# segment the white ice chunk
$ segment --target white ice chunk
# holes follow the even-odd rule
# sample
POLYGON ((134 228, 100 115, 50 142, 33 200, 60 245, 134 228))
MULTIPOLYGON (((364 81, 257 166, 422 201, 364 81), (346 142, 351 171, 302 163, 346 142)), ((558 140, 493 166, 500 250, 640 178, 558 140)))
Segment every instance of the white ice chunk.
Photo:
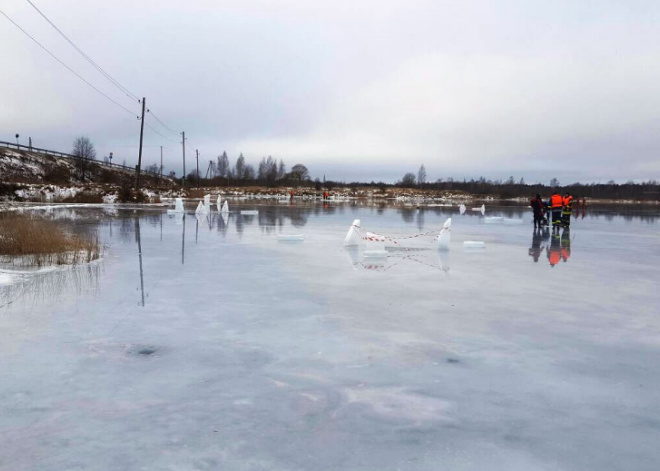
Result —
POLYGON ((184 211, 183 201, 182 198, 176 198, 174 211, 183 213, 184 211))
POLYGON ((503 217, 488 217, 483 221, 488 224, 497 224, 502 223, 503 219, 503 217))
POLYGON ((208 194, 204 196, 204 205, 208 211, 210 208, 210 204, 211 196, 212 195, 208 194))
POLYGON ((459 208, 459 211, 462 216, 466 211, 466 206, 463 204, 461 204, 459 208))
POLYGON ((202 201, 200 201, 197 208, 195 212, 195 214, 207 214, 208 212, 207 208, 204 205, 202 201))
POLYGON ((481 208, 480 209, 480 210, 483 216, 484 214, 485 216, 485 204, 482 204, 481 208))
POLYGON ((239 213, 241 213, 241 215, 258 215, 258 211, 256 210, 243 210, 239 213))
POLYGON ((485 242, 483 241, 464 241, 463 246, 467 249, 484 249, 485 247, 485 242))
POLYGON ((355 219, 350 227, 346 237, 343 245, 346 247, 351 246, 358 246, 361 242, 361 238, 359 234, 360 224, 360 219, 355 219))
POLYGON ((443 250, 449 250, 450 241, 451 235, 451 218, 448 218, 445 222, 441 231, 437 238, 438 249, 443 250))
POLYGON ((523 224, 524 220, 521 218, 504 218, 503 220, 504 224, 510 225, 514 225, 523 224))
POLYGON ((216 203, 217 209, 219 211, 221 211, 221 197, 222 196, 218 195, 216 203))

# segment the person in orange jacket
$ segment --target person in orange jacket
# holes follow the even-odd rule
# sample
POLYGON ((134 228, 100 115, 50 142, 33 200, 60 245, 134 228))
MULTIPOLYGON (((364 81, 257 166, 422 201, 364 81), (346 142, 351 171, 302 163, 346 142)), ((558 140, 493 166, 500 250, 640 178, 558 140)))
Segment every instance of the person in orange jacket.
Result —
POLYGON ((562 219, 563 199, 560 194, 558 190, 554 190, 554 191, 549 201, 548 205, 552 215, 552 219, 551 223, 553 228, 553 232, 558 231, 562 223, 562 219))
POLYGON ((563 208, 562 206, 562 215, 561 220, 564 227, 570 227, 570 222, 572 211, 573 197, 567 191, 562 199, 563 208))

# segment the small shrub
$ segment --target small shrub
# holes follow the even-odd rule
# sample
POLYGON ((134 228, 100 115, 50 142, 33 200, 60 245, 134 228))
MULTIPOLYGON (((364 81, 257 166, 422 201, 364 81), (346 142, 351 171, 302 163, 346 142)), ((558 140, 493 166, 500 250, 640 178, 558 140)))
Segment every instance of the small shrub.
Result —
POLYGON ((89 192, 90 191, 83 191, 73 196, 70 196, 63 199, 62 202, 66 203, 89 204, 98 204, 103 203, 103 198, 101 194, 89 192))
POLYGON ((141 191, 136 192, 132 186, 125 181, 119 189, 117 198, 120 203, 141 203, 148 202, 148 198, 146 194, 141 191))
POLYGON ((23 187, 22 186, 14 183, 6 183, 0 182, 0 197, 5 197, 16 198, 17 196, 15 192, 23 187))
POLYGON ((70 170, 66 167, 60 165, 54 164, 49 164, 44 167, 44 173, 43 180, 45 183, 60 184, 66 184, 70 183, 71 179, 71 174, 70 170))

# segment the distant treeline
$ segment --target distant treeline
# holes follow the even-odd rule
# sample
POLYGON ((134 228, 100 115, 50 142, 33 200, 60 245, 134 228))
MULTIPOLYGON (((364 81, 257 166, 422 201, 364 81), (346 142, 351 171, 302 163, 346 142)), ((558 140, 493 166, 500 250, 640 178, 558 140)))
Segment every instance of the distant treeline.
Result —
POLYGON ((651 200, 660 200, 660 182, 653 180, 640 183, 630 182, 619 184, 612 181, 605 183, 574 183, 562 186, 557 179, 553 179, 546 185, 538 183, 528 184, 522 179, 516 180, 513 176, 505 180, 491 180, 486 178, 457 180, 450 178, 428 182, 424 165, 421 166, 417 174, 406 173, 401 180, 393 184, 381 182, 341 182, 316 178, 311 177, 306 166, 299 163, 294 165, 289 172, 283 160, 277 160, 270 157, 264 157, 256 168, 247 162, 241 153, 235 164, 231 165, 225 152, 215 160, 209 161, 206 168, 197 172, 196 168, 187 175, 186 180, 189 187, 202 186, 247 186, 284 187, 312 186, 318 191, 342 188, 372 187, 384 192, 392 188, 407 188, 413 190, 458 191, 479 196, 491 196, 503 198, 530 197, 538 193, 545 197, 549 196, 555 188, 563 192, 569 192, 576 197, 583 198, 651 200))

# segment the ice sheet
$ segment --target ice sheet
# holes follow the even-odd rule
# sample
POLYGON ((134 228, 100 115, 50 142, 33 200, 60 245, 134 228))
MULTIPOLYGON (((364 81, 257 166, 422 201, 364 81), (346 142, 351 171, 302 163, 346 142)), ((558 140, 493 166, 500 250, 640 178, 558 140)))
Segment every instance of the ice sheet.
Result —
MULTIPOLYGON (((343 248, 348 224, 359 218, 364 227, 394 236, 439 229, 459 208, 435 208, 419 211, 373 206, 259 206, 259 216, 241 216, 239 210, 222 216, 214 211, 200 221, 189 210, 183 219, 169 217, 162 211, 119 210, 115 218, 97 210, 70 209, 67 218, 76 231, 96 231, 109 249, 103 264, 39 276, 34 281, 0 288, 0 470, 107 469, 350 470, 657 470, 660 454, 657 446, 660 375, 660 320, 657 315, 660 244, 657 217, 595 212, 574 219, 569 233, 536 233, 531 224, 485 226, 479 213, 453 218, 451 244, 483 239, 489 248, 481 254, 439 252, 434 244, 390 252, 385 259, 366 260, 363 249, 343 248), (305 244, 278 244, 278 233, 306 233, 305 244)), ((489 216, 521 217, 526 208, 489 208, 489 216)))

